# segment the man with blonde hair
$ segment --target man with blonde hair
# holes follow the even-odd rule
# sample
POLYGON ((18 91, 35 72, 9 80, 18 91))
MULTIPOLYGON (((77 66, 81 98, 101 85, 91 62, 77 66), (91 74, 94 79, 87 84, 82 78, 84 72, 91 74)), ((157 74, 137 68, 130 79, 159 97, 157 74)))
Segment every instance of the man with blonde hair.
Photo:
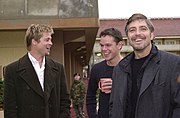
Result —
POLYGON ((4 117, 7 118, 70 118, 70 104, 69 93, 67 89, 65 73, 63 67, 63 65, 58 63, 47 57, 50 53, 50 50, 53 44, 51 35, 54 33, 52 27, 48 25, 42 24, 33 24, 28 27, 25 37, 28 52, 22 57, 18 60, 8 65, 5 70, 4 89, 4 117))

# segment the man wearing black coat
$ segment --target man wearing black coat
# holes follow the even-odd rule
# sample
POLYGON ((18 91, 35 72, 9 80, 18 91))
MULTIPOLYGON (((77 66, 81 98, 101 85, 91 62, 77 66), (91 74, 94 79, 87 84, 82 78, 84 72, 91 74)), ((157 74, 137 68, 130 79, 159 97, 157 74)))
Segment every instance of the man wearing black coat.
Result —
POLYGON ((45 56, 49 55, 52 44, 52 39, 51 35, 53 34, 53 30, 51 26, 42 24, 31 24, 27 30, 25 38, 27 46, 28 53, 18 60, 8 65, 5 70, 4 89, 4 118, 70 118, 70 106, 69 93, 67 89, 65 73, 64 70, 63 65, 56 62, 45 56))
POLYGON ((110 118, 180 118, 180 56, 175 55, 162 51, 158 50, 156 46, 151 42, 154 38, 154 28, 152 24, 148 18, 142 14, 133 14, 128 20, 126 25, 125 30, 129 43, 133 48, 134 51, 127 56, 114 68, 113 77, 113 82, 111 95, 110 100, 110 118))

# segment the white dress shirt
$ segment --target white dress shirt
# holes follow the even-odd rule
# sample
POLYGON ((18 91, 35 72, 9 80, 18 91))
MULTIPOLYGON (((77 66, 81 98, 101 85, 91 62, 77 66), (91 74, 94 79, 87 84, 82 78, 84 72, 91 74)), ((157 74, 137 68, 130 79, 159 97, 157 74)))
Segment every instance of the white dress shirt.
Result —
POLYGON ((43 59, 42 66, 40 67, 39 63, 28 51, 28 56, 35 70, 39 80, 41 86, 43 91, 44 91, 44 76, 45 62, 45 56, 43 59))

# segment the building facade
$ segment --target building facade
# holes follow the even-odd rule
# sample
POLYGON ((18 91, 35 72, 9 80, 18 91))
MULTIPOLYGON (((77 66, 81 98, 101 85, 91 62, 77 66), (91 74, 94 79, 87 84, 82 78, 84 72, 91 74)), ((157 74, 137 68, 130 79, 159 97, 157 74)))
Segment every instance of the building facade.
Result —
MULTIPOLYGON (((157 45, 158 49, 166 51, 180 56, 180 18, 152 18, 151 21, 153 24, 155 28, 155 39, 153 40, 156 45, 157 45)), ((99 35, 101 31, 107 28, 113 27, 118 29, 122 32, 123 38, 123 47, 121 51, 121 54, 124 56, 133 51, 127 40, 127 38, 124 31, 125 25, 127 21, 127 19, 101 19, 100 22, 100 27, 97 36, 93 51, 93 53, 91 59, 91 65, 103 60, 102 56, 100 52, 101 52, 99 44, 99 39, 100 41, 99 35)))
POLYGON ((24 38, 25 32, 27 28, 30 24, 47 24, 52 25, 54 29, 53 42, 53 47, 51 51, 50 57, 51 57, 64 65, 66 72, 68 87, 72 84, 72 78, 74 73, 77 72, 82 73, 83 67, 89 64, 90 57, 92 52, 99 26, 98 9, 98 1, 94 0, 1 0, 0 3, 0 78, 4 77, 3 76, 3 67, 12 62, 16 60, 20 57, 26 53, 26 47, 24 42, 24 38))

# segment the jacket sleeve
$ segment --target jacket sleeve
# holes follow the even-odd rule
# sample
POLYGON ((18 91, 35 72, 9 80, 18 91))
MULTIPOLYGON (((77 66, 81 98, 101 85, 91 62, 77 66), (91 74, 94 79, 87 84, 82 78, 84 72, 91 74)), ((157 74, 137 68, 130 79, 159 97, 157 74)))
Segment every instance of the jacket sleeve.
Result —
POLYGON ((13 70, 14 66, 7 66, 5 70, 4 83, 4 105, 3 103, 4 107, 4 117, 7 118, 17 118, 17 106, 16 95, 14 79, 16 75, 15 74, 16 70, 14 68, 13 70))
POLYGON ((74 82, 71 86, 70 91, 70 98, 73 99, 73 95, 74 87, 74 82))
POLYGON ((176 67, 178 68, 175 68, 176 73, 174 74, 176 79, 172 80, 172 82, 173 86, 172 84, 173 92, 172 90, 173 96, 173 113, 172 118, 180 118, 180 60, 178 64, 176 64, 177 66, 176 67))
POLYGON ((98 84, 96 79, 95 77, 95 73, 96 73, 93 67, 91 70, 90 79, 89 79, 87 92, 86 99, 86 103, 87 111, 89 118, 95 118, 97 117, 96 104, 97 106, 96 97, 96 93, 98 88, 98 84))
MULTIPOLYGON (((112 118, 112 112, 113 102, 114 90, 113 91, 114 87, 113 88, 114 84, 113 86, 114 81, 113 80, 112 87, 110 96, 109 105, 109 118, 112 118)), ((114 74, 113 72, 112 79, 114 78, 114 74)))
POLYGON ((60 91, 60 113, 59 118, 70 118, 70 106, 71 102, 70 101, 69 92, 67 88, 67 86, 65 74, 63 66, 62 65, 60 71, 61 73, 60 82, 61 80, 60 84, 61 82, 60 88, 61 86, 60 91))
POLYGON ((86 92, 85 86, 83 81, 81 81, 81 101, 82 99, 84 103, 84 99, 86 92))
POLYGON ((115 91, 116 87, 115 89, 115 83, 117 83, 115 79, 113 78, 116 78, 116 74, 118 70, 117 67, 114 67, 113 73, 112 76, 112 81, 113 79, 112 84, 112 88, 110 96, 109 105, 109 118, 112 118, 114 116, 112 115, 113 109, 113 100, 114 100, 116 96, 115 97, 116 92, 115 94, 116 90, 115 91))

